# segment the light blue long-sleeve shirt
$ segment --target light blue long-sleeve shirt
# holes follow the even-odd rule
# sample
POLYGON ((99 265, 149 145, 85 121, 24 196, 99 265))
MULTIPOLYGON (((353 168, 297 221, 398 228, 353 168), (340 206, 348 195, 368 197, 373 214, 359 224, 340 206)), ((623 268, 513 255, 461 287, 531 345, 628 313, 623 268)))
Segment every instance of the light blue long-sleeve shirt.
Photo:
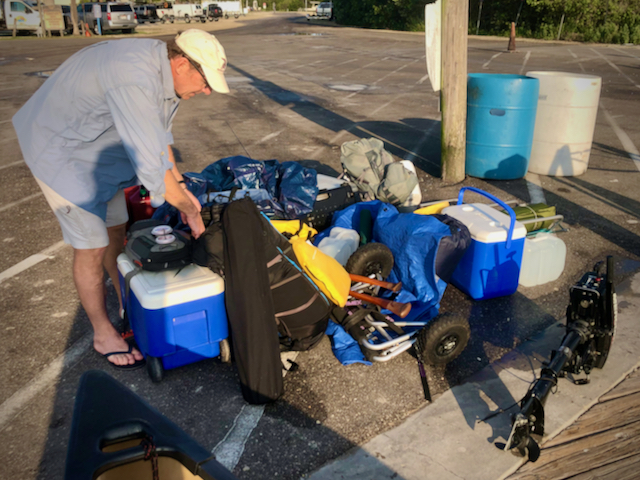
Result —
POLYGON ((168 157, 167 146, 173 144, 172 122, 180 102, 175 93, 166 43, 150 39, 127 39, 99 43, 83 49, 67 59, 14 116, 13 122, 25 161, 35 176, 72 203, 106 219, 106 204, 119 189, 141 183, 155 195, 162 195, 165 191, 164 180, 165 172, 173 166, 168 157))

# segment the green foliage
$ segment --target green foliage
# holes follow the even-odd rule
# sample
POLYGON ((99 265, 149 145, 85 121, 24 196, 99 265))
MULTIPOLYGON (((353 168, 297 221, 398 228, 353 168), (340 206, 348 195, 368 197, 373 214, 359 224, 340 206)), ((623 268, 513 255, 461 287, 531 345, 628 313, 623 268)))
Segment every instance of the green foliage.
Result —
POLYGON ((358 26, 370 28, 417 31, 421 27, 424 31, 424 0, 334 0, 334 13, 339 22, 344 25, 358 26))
MULTIPOLYGON (((517 35, 537 38, 556 39, 562 21, 562 31, 560 39, 609 43, 640 43, 640 0, 483 0, 480 20, 480 33, 509 36, 511 22, 517 22, 517 35)), ((480 9, 480 0, 470 0, 469 33, 475 33, 480 9)))
MULTIPOLYGON (((485 34, 509 36, 511 22, 516 22, 516 32, 518 36, 547 39, 556 39, 562 21, 561 40, 570 40, 609 43, 629 43, 640 44, 640 0, 469 0, 469 33, 475 34, 480 13, 479 34, 485 34)), ((425 0, 334 0, 334 13, 340 24, 370 28, 415 31, 424 31, 424 10, 425 0)), ((303 0, 276 0, 279 10, 281 5, 298 3, 303 4, 303 0)))

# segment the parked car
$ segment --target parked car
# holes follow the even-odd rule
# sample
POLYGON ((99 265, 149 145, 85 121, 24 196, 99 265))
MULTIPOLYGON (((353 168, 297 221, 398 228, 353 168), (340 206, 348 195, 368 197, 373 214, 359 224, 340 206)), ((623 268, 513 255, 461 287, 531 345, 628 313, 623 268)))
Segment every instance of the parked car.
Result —
MULTIPOLYGON (((102 32, 116 30, 122 30, 123 33, 132 33, 138 24, 135 11, 129 3, 108 2, 106 3, 97 3, 101 8, 101 23, 100 27, 102 32)), ((77 5, 79 21, 89 24, 95 33, 98 33, 96 17, 93 14, 93 6, 95 2, 77 5)))
POLYGON ((332 2, 321 2, 318 6, 316 12, 316 13, 318 17, 326 17, 330 19, 334 18, 333 17, 333 7, 332 2))
POLYGON ((209 21, 217 21, 223 16, 223 12, 221 8, 216 4, 209 4, 207 7, 207 14, 206 14, 209 21))
POLYGON ((151 23, 159 22, 160 19, 157 13, 157 7, 154 5, 135 5, 134 10, 137 16, 138 23, 141 24, 148 22, 151 23))

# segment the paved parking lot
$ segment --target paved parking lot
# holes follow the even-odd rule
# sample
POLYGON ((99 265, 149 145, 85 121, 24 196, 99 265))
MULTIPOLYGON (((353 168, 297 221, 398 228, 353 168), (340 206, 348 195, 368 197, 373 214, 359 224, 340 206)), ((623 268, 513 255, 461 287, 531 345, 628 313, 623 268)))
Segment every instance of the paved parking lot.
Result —
MULTIPOLYGON (((244 405, 234 368, 212 359, 168 372, 163 383, 153 384, 143 370, 124 373, 111 369, 91 348, 90 328, 76 295, 70 271, 72 250, 62 244, 58 226, 22 159, 10 118, 58 65, 80 48, 106 38, 0 39, 0 218, 3 228, 0 264, 0 300, 2 304, 0 390, 0 478, 61 478, 78 377, 89 368, 105 369, 187 431, 206 448, 212 450, 242 479, 299 478, 351 448, 398 424, 413 412, 425 407, 416 362, 408 353, 386 364, 341 366, 334 358, 326 339, 314 350, 297 355, 299 370, 286 376, 284 399, 263 409, 244 405)), ((430 90, 425 64, 423 34, 338 28, 328 23, 313 23, 296 14, 262 14, 191 26, 214 31, 228 52, 230 95, 214 95, 183 102, 173 127, 181 170, 198 172, 214 161, 232 155, 246 155, 259 160, 308 160, 339 170, 340 144, 356 138, 379 137, 397 158, 413 160, 419 169, 424 201, 455 197, 460 186, 443 186, 437 177, 440 154, 438 96, 430 90)), ((533 70, 555 70, 596 74, 604 79, 589 171, 581 177, 530 176, 525 180, 491 182, 468 178, 463 184, 481 188, 506 200, 528 201, 541 195, 565 217, 566 269, 558 281, 532 288, 521 288, 511 297, 474 303, 453 287, 447 288, 441 309, 467 315, 473 332, 470 344, 461 357, 445 367, 428 369, 432 392, 437 396, 510 351, 513 347, 563 317, 569 288, 593 263, 608 254, 615 255, 620 276, 628 276, 640 267, 640 188, 640 124, 640 47, 589 45, 517 40, 517 53, 506 53, 507 39, 469 38, 469 72, 522 73, 533 70)), ((179 26, 140 26, 137 37, 148 33, 167 40, 179 26)), ((117 317, 115 296, 112 291, 108 304, 113 318, 117 317)))

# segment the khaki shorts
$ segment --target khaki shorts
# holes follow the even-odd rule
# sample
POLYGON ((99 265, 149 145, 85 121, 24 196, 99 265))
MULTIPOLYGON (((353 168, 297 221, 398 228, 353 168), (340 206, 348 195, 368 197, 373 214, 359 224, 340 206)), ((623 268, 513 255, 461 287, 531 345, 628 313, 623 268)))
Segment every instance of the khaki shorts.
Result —
POLYGON ((105 222, 98 216, 79 207, 65 199, 45 184, 36 178, 37 182, 42 190, 47 201, 57 217, 61 227, 64 241, 76 249, 92 249, 106 247, 109 243, 107 228, 123 224, 128 221, 128 215, 125 196, 123 189, 117 192, 107 205, 107 216, 105 222))

